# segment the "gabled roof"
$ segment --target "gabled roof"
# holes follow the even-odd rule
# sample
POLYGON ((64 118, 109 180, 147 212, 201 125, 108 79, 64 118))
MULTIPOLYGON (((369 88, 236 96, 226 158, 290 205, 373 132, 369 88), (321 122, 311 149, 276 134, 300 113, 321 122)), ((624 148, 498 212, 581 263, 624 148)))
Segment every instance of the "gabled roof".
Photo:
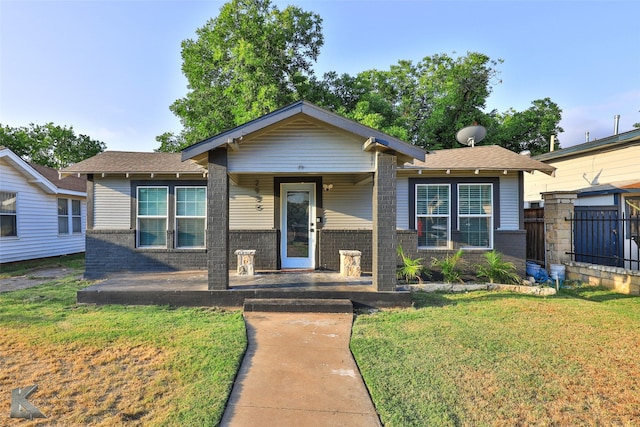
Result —
POLYGON ((95 156, 70 166, 61 170, 61 174, 66 175, 70 175, 77 174, 81 175, 92 174, 181 174, 202 175, 206 173, 206 169, 199 166, 194 162, 190 161, 182 162, 180 153, 144 152, 105 151, 95 156))
POLYGON ((421 148, 331 112, 306 101, 299 101, 294 103, 242 125, 197 143, 184 149, 182 153, 182 160, 192 159, 208 151, 227 144, 232 145, 238 142, 245 136, 259 131, 297 115, 305 115, 322 122, 359 136, 363 138, 364 149, 382 148, 394 151, 401 156, 421 160, 425 158, 425 151, 421 148))
POLYGON ((0 157, 9 163, 20 173, 24 176, 29 183, 38 186, 44 193, 51 194, 73 195, 75 196, 86 197, 86 179, 74 177, 70 177, 62 179, 58 176, 58 171, 52 168, 40 165, 30 164, 23 159, 8 148, 0 145, 0 157))
POLYGON ((640 129, 634 129, 634 130, 607 137, 602 139, 592 141, 580 144, 563 149, 557 150, 539 155, 534 157, 534 159, 544 162, 556 160, 571 156, 579 156, 585 154, 593 154, 594 151, 605 151, 623 148, 627 146, 636 145, 640 144, 640 129))
POLYGON ((476 170, 507 171, 524 171, 529 172, 540 171, 550 175, 555 171, 554 167, 533 159, 528 156, 515 153, 505 148, 496 145, 478 146, 431 151, 424 161, 415 161, 404 165, 405 169, 465 171, 476 170))

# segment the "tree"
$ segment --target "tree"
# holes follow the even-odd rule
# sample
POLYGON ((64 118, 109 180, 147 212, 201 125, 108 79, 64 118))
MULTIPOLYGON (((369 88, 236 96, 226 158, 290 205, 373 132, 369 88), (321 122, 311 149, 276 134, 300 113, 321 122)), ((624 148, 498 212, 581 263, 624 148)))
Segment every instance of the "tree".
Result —
POLYGON ((313 77, 312 65, 317 59, 323 40, 320 15, 303 11, 300 7, 289 6, 282 11, 271 5, 270 0, 233 0, 222 6, 219 15, 197 30, 197 38, 183 41, 182 46, 183 72, 188 81, 188 92, 186 97, 176 100, 169 109, 181 119, 183 130, 180 135, 164 134, 156 138, 161 144, 161 150, 175 150, 244 123, 299 99, 310 90, 309 84, 313 77))
POLYGON ((36 125, 32 123, 27 127, 14 127, 0 125, 0 145, 8 148, 29 162, 58 169, 60 169, 93 156, 105 150, 106 146, 104 142, 92 139, 88 136, 82 134, 76 135, 72 127, 60 126, 49 123, 42 125, 36 125))
POLYGON ((516 152, 528 150, 533 156, 544 153, 549 151, 549 147, 551 135, 556 135, 564 130, 557 125, 561 119, 561 109, 548 98, 533 101, 531 107, 524 111, 520 112, 510 109, 504 113, 495 115, 495 122, 487 138, 488 142, 501 146, 516 152))

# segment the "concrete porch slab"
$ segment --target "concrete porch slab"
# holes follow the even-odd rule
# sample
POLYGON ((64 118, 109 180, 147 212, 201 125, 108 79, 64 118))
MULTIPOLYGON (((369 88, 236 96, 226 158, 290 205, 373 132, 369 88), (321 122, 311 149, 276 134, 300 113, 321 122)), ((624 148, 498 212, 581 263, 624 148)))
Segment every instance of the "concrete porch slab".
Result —
POLYGON ((77 292, 77 302, 91 304, 154 305, 187 306, 210 306, 239 308, 243 306, 245 299, 270 299, 277 298, 300 299, 350 299, 355 308, 364 308, 407 307, 411 305, 411 295, 409 291, 379 292, 373 287, 371 275, 358 278, 340 276, 339 273, 322 271, 272 272, 259 273, 254 276, 237 276, 234 271, 229 274, 229 290, 208 290, 206 271, 182 271, 149 273, 134 272, 111 275, 82 290, 77 292))

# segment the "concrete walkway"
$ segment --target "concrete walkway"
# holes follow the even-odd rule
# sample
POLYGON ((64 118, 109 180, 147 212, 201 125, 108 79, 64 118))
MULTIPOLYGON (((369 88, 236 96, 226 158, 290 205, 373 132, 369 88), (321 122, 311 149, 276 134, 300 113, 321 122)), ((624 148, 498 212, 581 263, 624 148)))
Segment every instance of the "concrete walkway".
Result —
POLYGON ((336 426, 365 427, 382 426, 349 349, 352 320, 352 314, 338 313, 296 313, 244 312, 248 335, 248 348, 244 358, 227 407, 220 426, 242 427, 247 426, 296 426, 336 426))

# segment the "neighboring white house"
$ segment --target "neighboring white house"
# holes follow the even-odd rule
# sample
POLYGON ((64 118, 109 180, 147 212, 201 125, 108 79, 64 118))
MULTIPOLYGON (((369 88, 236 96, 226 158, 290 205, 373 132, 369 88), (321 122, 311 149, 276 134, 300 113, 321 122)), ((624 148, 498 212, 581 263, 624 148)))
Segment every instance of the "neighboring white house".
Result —
POLYGON ((59 179, 58 172, 54 169, 38 165, 29 164, 9 149, 0 145, 0 264, 18 261, 85 252, 86 206, 86 179, 75 177, 59 179))

